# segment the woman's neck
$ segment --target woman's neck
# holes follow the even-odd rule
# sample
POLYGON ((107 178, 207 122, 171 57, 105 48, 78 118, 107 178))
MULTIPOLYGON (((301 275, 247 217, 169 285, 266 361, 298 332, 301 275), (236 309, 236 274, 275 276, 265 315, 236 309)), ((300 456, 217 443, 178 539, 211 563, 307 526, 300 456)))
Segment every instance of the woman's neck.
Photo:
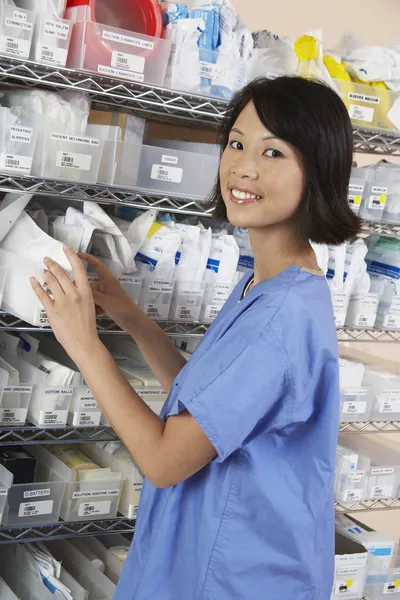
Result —
POLYGON ((250 240, 254 256, 254 285, 258 282, 275 276, 287 268, 294 265, 305 268, 318 270, 318 266, 314 252, 310 244, 300 239, 295 233, 296 229, 287 224, 280 223, 263 228, 259 228, 249 229, 250 240))

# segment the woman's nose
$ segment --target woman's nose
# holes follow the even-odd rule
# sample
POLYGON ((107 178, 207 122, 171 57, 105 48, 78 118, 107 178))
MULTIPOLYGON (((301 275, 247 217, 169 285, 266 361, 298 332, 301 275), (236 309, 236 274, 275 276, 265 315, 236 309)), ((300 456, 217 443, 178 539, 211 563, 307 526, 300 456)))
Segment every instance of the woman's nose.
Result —
POLYGON ((250 179, 254 180, 258 178, 258 173, 256 165, 253 159, 249 156, 245 156, 243 152, 232 167, 232 174, 236 175, 237 177, 250 179))

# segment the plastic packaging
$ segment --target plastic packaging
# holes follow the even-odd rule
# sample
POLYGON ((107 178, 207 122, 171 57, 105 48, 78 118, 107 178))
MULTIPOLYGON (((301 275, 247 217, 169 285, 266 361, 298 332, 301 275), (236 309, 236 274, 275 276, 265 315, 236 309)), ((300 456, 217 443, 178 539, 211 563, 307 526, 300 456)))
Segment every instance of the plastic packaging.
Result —
POLYGON ((400 243, 397 239, 383 238, 372 238, 369 244, 369 249, 366 258, 368 274, 371 276, 371 292, 379 295, 379 304, 376 325, 388 329, 400 329, 400 243))
POLYGON ((233 235, 219 235, 217 234, 212 236, 211 247, 204 278, 206 283, 233 283, 239 259, 239 248, 233 235))
POLYGON ((30 58, 35 61, 55 66, 65 67, 72 33, 73 24, 69 21, 54 17, 50 14, 38 14, 36 18, 36 23, 30 58))
POLYGON ((191 92, 195 93, 200 91, 200 57, 198 43, 200 37, 205 29, 205 23, 200 19, 191 19, 181 19, 169 24, 166 28, 166 36, 171 42, 171 52, 166 72, 165 81, 165 86, 173 89, 191 92))
POLYGON ((368 178, 368 170, 363 168, 359 168, 353 167, 351 172, 351 176, 348 191, 348 199, 350 207, 355 214, 359 214, 362 203, 365 193, 365 189, 368 178))
POLYGON ((170 280, 173 278, 175 270, 175 257, 181 245, 181 236, 179 231, 165 226, 158 222, 154 222, 150 228, 144 241, 135 257, 139 273, 144 277, 149 277, 170 280))
POLYGON ((233 235, 238 245, 239 249, 239 253, 238 270, 241 272, 246 273, 254 270, 254 254, 251 245, 248 230, 240 227, 234 227, 233 235))
POLYGON ((67 466, 71 469, 75 471, 87 470, 94 469, 99 469, 98 465, 94 463, 91 459, 78 450, 71 446, 65 445, 50 445, 46 447, 52 454, 58 458, 67 466))

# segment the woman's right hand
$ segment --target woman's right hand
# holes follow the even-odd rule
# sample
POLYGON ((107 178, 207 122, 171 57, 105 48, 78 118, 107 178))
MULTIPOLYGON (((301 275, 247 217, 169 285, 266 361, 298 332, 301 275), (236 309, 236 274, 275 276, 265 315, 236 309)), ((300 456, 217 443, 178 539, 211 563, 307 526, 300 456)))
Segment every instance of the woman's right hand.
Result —
POLYGON ((139 310, 118 280, 100 259, 89 254, 81 253, 79 255, 81 259, 86 261, 95 271, 98 277, 97 281, 91 282, 91 287, 97 315, 106 314, 116 323, 122 328, 125 329, 135 316, 135 312, 139 310))

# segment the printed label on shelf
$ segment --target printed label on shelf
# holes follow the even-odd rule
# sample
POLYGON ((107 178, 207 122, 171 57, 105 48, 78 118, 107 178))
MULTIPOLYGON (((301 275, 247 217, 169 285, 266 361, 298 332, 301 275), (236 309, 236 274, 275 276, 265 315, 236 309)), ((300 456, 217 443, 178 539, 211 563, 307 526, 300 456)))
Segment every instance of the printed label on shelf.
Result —
POLYGON ((357 573, 358 572, 358 568, 356 567, 350 567, 346 568, 341 568, 337 569, 337 572, 336 572, 338 576, 349 575, 353 575, 357 573))
POLYGON ((388 313, 384 316, 383 324, 383 328, 392 329, 400 329, 400 315, 395 315, 388 313))
POLYGON ((203 293, 203 289, 199 288, 183 288, 179 290, 179 295, 182 296, 197 298, 202 297, 203 293))
POLYGON ((103 496, 119 496, 121 490, 117 489, 109 489, 107 490, 102 490, 84 491, 74 492, 72 497, 74 499, 87 498, 91 498, 103 496))
POLYGON ((400 413, 400 399, 390 399, 386 398, 386 399, 381 401, 379 405, 379 413, 383 414, 400 413))
POLYGON ((350 92, 348 94, 348 98, 351 100, 355 100, 373 104, 379 104, 380 102, 380 97, 378 96, 372 96, 350 92))
POLYGON ((118 276, 118 280, 121 284, 136 285, 141 285, 142 281, 140 277, 131 276, 127 275, 123 275, 119 277, 118 276))
POLYGON ((370 495, 371 499, 388 499, 392 497, 393 495, 393 486, 391 485, 385 485, 381 486, 374 486, 371 488, 370 495))
POLYGON ((372 186, 371 191, 369 198, 368 207, 370 209, 384 209, 387 199, 388 187, 372 186))
POLYGON ((366 396, 368 392, 368 388, 345 388, 342 392, 344 396, 366 396))
POLYGON ((27 16, 21 12, 17 11, 14 11, 13 18, 5 18, 4 22, 6 27, 11 27, 21 29, 25 31, 33 31, 33 23, 27 21, 27 16))
POLYGON ((371 468, 371 475, 390 475, 394 473, 394 468, 388 467, 374 467, 376 468, 371 468))
POLYGON ((365 476, 365 471, 357 471, 357 472, 350 474, 348 477, 349 482, 353 483, 352 484, 356 483, 360 483, 365 476))
POLYGON ((381 393, 381 395, 382 399, 386 399, 386 397, 393 399, 400 399, 400 389, 392 388, 388 389, 383 389, 381 393))
POLYGON ((367 406, 367 402, 365 401, 357 401, 353 402, 349 401, 347 401, 343 403, 342 413, 345 414, 365 414, 367 406))
POLYGON ((32 165, 32 157, 25 156, 12 154, 8 154, 2 153, 0 156, 0 169, 6 170, 10 170, 18 172, 22 174, 30 174, 32 165))
POLYGON ((372 123, 374 118, 374 112, 375 112, 374 108, 357 105, 354 104, 350 104, 348 112, 351 119, 362 121, 369 123, 372 123))
POLYGON ((92 160, 92 156, 84 154, 68 152, 59 150, 56 155, 56 166, 59 167, 67 168, 84 171, 90 171, 91 167, 92 160))
POLYGON ((112 51, 111 66, 115 68, 125 70, 129 72, 138 73, 143 73, 145 66, 145 58, 140 56, 132 55, 117 51, 112 51))
POLYGON ((51 492, 51 488, 47 488, 43 489, 31 490, 24 492, 23 496, 25 500, 26 499, 37 497, 42 497, 49 496, 51 492))
POLYGON ((8 489, 4 488, 1 488, 0 491, 0 497, 2 496, 6 496, 8 492, 8 489))
POLYGON ((38 322, 39 326, 48 325, 50 324, 47 313, 44 308, 38 308, 36 311, 36 315, 35 322, 38 322))
POLYGON ((162 155, 161 160, 162 163, 172 164, 173 165, 177 165, 178 163, 178 157, 174 156, 166 155, 162 155))
POLYGON ((44 388, 44 395, 49 396, 53 395, 57 396, 64 395, 69 396, 73 394, 74 390, 73 388, 56 388, 51 387, 47 388, 44 388))
POLYGON ((10 55, 19 57, 24 58, 29 58, 31 43, 31 41, 8 36, 6 37, 0 36, 0 52, 10 55))
POLYGON ((148 284, 148 291, 151 292, 163 293, 167 294, 171 294, 173 290, 173 286, 170 282, 166 281, 155 280, 148 284))
POLYGON ((222 73, 215 63, 211 63, 204 61, 200 61, 198 70, 200 77, 211 78, 209 79, 217 80, 222 77, 222 73))
POLYGON ((115 77, 119 79, 128 79, 136 82, 143 83, 144 81, 144 74, 138 73, 131 71, 121 69, 117 69, 109 66, 103 65, 98 65, 97 71, 102 74, 115 77))
POLYGON ((350 183, 348 189, 348 199, 350 206, 355 214, 358 214, 362 200, 363 191, 365 186, 363 185, 350 183))
POLYGON ((342 596, 351 595, 353 598, 355 594, 359 594, 361 592, 360 587, 360 581, 356 579, 353 580, 350 576, 348 579, 344 579, 335 583, 335 596, 342 596))
POLYGON ((182 182, 183 174, 183 169, 176 167, 170 167, 163 165, 157 164, 153 164, 151 172, 151 179, 169 182, 178 184, 182 182))
POLYGON ((43 34, 45 36, 51 37, 57 39, 68 40, 71 24, 60 21, 49 19, 45 19, 44 23, 43 34))
POLYGON ((394 297, 392 300, 390 310, 391 313, 398 314, 400 315, 400 297, 394 297))
POLYGON ((22 143, 31 143, 32 136, 33 132, 32 128, 13 125, 10 128, 10 141, 22 143))
POLYGON ((13 409, 0 409, 0 423, 4 425, 5 424, 25 424, 27 416, 27 408, 17 408, 13 409))
POLYGON ((374 313, 364 314, 366 313, 359 313, 355 316, 354 321, 354 326, 357 327, 371 328, 374 326, 376 318, 376 314, 374 313))
POLYGON ((396 580, 394 581, 388 582, 384 584, 383 593, 384 594, 400 594, 400 580, 396 580))
POLYGON ((100 147, 100 140, 96 138, 90 138, 92 137, 74 135, 59 133, 51 133, 51 139, 57 141, 69 142, 74 143, 95 147, 100 147))
POLYGON ((39 422, 40 426, 53 425, 61 425, 65 426, 67 422, 68 412, 67 410, 55 410, 53 411, 40 411, 39 416, 39 422))
POLYGON ((149 303, 144 305, 144 312, 151 318, 156 319, 167 320, 169 312, 169 304, 153 304, 149 303))
POLYGON ((223 306, 207 305, 205 311, 204 315, 204 319, 207 321, 211 321, 215 319, 219 313, 222 307, 223 306))
POLYGON ((363 493, 363 489, 353 489, 349 490, 346 490, 343 494, 343 502, 357 502, 361 501, 363 493))
POLYGON ((100 515, 109 515, 111 508, 111 501, 98 501, 100 502, 82 503, 79 507, 78 512, 78 516, 83 517, 83 516, 100 515))
POLYGON ((225 303, 229 296, 232 288, 232 286, 225 284, 215 284, 213 290, 213 294, 212 303, 219 303, 217 302, 225 303))
POLYGON ((45 45, 40 44, 39 49, 39 60, 50 63, 55 65, 64 67, 66 64, 68 52, 68 48, 59 48, 51 46, 45 45))
POLYGON ((179 320, 196 320, 199 318, 200 308, 202 307, 191 306, 187 304, 185 305, 178 305, 175 309, 173 318, 179 320))
POLYGON ((40 501, 33 503, 22 503, 19 505, 18 516, 21 517, 32 517, 34 516, 52 514, 53 508, 54 500, 47 500, 45 501, 40 501))
POLYGON ((165 396, 167 395, 165 391, 163 389, 159 388, 153 389, 139 388, 135 388, 135 390, 139 396, 143 398, 144 397, 149 395, 152 396, 165 396))
POLYGON ((106 40, 117 42, 139 48, 143 49, 152 50, 154 49, 154 42, 118 33, 114 31, 103 30, 102 37, 106 40))
POLYGON ((100 424, 101 416, 101 412, 97 411, 90 412, 75 412, 73 418, 73 425, 76 427, 89 426, 93 426, 98 427, 100 424))
POLYGON ((22 393, 31 393, 32 391, 32 387, 34 386, 23 386, 17 385, 19 386, 8 386, 4 388, 3 389, 3 393, 13 393, 17 392, 22 393))

